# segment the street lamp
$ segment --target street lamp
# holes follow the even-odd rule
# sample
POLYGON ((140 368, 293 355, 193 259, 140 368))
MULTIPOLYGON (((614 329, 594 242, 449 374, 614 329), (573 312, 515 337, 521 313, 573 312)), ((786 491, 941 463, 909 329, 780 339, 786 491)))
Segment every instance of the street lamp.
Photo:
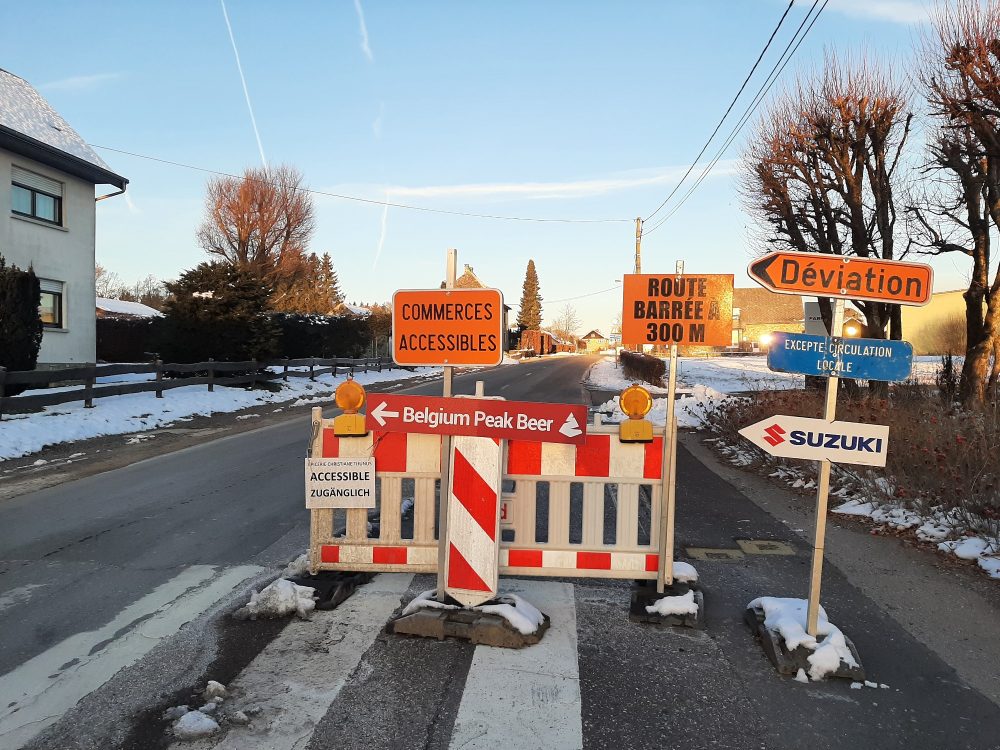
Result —
POLYGON ((861 327, 855 320, 848 320, 843 327, 843 337, 859 337, 861 333, 861 327))

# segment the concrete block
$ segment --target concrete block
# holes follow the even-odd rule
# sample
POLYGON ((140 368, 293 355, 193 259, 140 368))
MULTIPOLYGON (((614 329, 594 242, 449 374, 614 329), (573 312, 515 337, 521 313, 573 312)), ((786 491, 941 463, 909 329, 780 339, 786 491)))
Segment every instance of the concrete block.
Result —
POLYGON ((521 648, 538 643, 551 623, 547 615, 536 632, 528 635, 522 634, 499 615, 466 609, 447 610, 424 608, 414 613, 391 620, 386 627, 387 632, 400 635, 434 638, 440 640, 451 638, 468 641, 472 643, 504 648, 521 648))
MULTIPOLYGON (((780 675, 795 676, 801 668, 808 673, 810 666, 807 658, 814 652, 800 645, 790 652, 786 647, 784 641, 778 632, 767 628, 764 624, 765 618, 763 610, 759 608, 748 608, 744 614, 744 619, 758 638, 765 653, 780 675)), ((835 672, 828 676, 860 682, 865 681, 865 671, 859 654, 854 644, 845 634, 845 641, 858 666, 852 666, 842 661, 835 672)))
POLYGON ((683 627, 704 628, 704 596, 697 583, 688 583, 676 582, 671 586, 666 586, 663 593, 657 593, 654 581, 644 581, 635 581, 632 591, 629 613, 629 619, 634 622, 669 625, 683 627), (694 590, 694 599, 698 609, 697 614, 673 615, 661 615, 647 612, 646 607, 651 605, 664 596, 683 596, 690 590, 694 590))

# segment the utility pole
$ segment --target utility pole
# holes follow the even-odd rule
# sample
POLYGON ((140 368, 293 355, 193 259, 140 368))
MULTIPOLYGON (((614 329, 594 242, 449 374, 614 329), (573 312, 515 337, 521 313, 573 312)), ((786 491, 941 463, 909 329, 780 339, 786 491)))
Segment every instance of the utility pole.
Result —
MULTIPOLYGON (((635 248, 635 255, 634 274, 641 274, 641 250, 642 222, 641 217, 636 217, 635 248)), ((636 352, 641 353, 643 350, 642 344, 638 344, 634 347, 636 352)))
POLYGON ((641 247, 642 225, 642 221, 641 217, 636 217, 635 248, 635 263, 634 274, 641 274, 641 247))

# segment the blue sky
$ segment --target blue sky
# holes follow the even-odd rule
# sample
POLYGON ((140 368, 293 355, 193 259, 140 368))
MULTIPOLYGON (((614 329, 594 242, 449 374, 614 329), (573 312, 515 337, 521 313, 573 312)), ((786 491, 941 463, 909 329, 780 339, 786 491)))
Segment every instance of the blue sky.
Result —
MULTIPOLYGON (((526 262, 532 257, 538 266, 547 321, 571 298, 612 287, 634 263, 634 217, 647 215, 663 200, 700 148, 748 71, 787 3, 782 0, 699 0, 695 2, 434 2, 354 0, 284 3, 228 0, 227 8, 267 161, 298 166, 312 189, 447 210, 537 218, 623 219, 613 223, 552 223, 488 220, 382 207, 316 196, 318 229, 310 249, 332 254, 348 300, 385 301, 396 288, 436 287, 443 277, 446 248, 453 246, 483 281, 501 289, 516 310, 526 262)), ((0 13, 0 66, 30 80, 90 143, 227 173, 262 162, 220 3, 204 0, 166 3, 48 2, 44 21, 26 4, 5 4, 0 13)), ((205 173, 98 149, 113 169, 131 180, 127 196, 98 204, 97 260, 129 280, 149 274, 168 279, 206 258, 193 237, 202 217, 205 173)), ((736 189, 736 164, 744 139, 738 137, 711 175, 669 221, 643 241, 643 271, 670 273, 680 259, 690 272, 735 273, 740 286, 751 251, 748 221, 736 189)), ((865 47, 896 63, 908 57, 926 5, 908 0, 832 0, 782 77, 819 63, 825 48, 848 52, 865 47)), ((620 294, 610 291, 572 300, 586 328, 608 328, 621 306, 620 294)), ((798 0, 762 68, 766 73, 811 3, 798 0)), ((956 261, 937 263, 939 289, 960 287, 966 269, 956 261)))

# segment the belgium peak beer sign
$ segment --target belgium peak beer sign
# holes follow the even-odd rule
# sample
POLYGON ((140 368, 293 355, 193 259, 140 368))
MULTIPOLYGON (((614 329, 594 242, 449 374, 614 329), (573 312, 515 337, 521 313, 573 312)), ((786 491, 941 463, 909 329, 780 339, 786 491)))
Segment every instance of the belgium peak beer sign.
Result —
POLYGON ((501 362, 504 323, 502 293, 495 289, 454 289, 450 290, 401 290, 394 293, 392 323, 393 359, 398 365, 411 366, 495 365, 501 362))
POLYGON ((622 343, 627 346, 646 344, 659 345, 677 345, 727 346, 732 343, 732 310, 734 279, 733 274, 688 274, 678 275, 634 274, 623 276, 622 343))
POLYGON ((748 275, 762 285, 778 293, 913 305, 925 305, 931 300, 933 270, 929 265, 873 258, 849 257, 820 253, 772 252, 751 263, 748 267, 748 275))

